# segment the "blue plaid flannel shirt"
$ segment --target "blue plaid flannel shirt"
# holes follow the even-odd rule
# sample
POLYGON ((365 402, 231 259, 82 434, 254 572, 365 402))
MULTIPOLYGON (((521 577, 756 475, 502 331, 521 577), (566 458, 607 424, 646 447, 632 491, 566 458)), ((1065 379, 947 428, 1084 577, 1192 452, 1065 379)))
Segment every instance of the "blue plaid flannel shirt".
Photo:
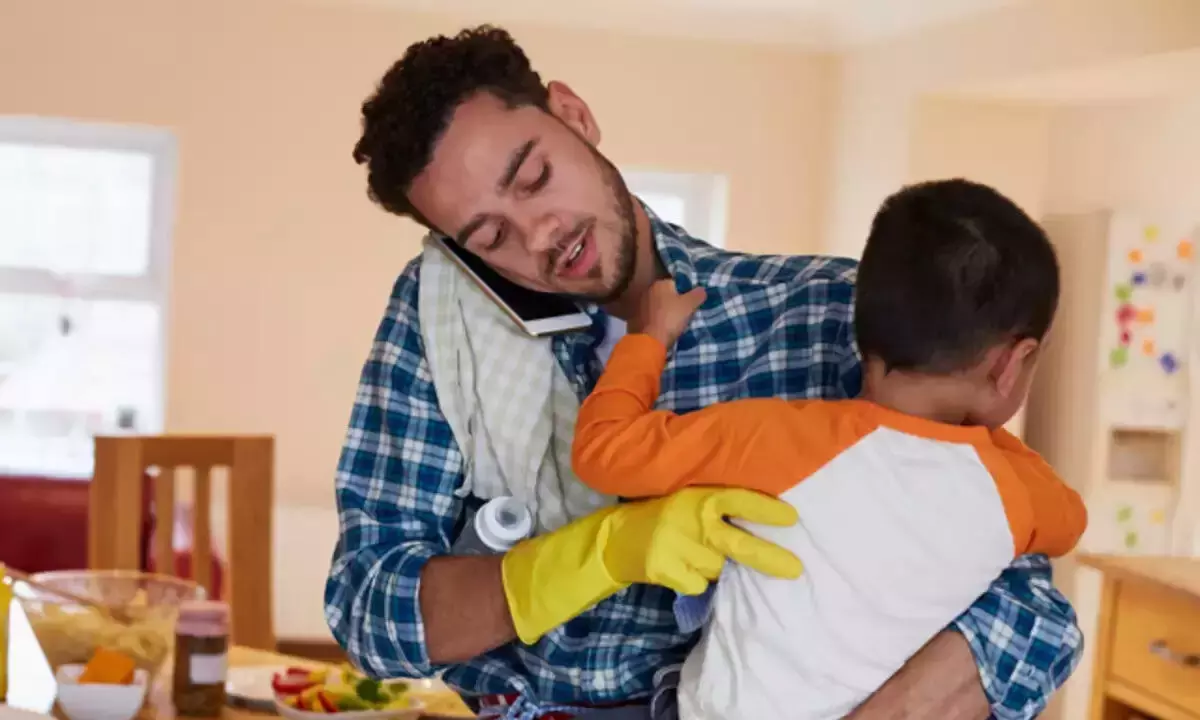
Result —
MULTIPOLYGON (((438 667, 429 661, 418 602, 419 576, 428 559, 447 553, 462 523, 465 501, 454 493, 461 486, 464 458, 438 405, 422 343, 417 310, 420 258, 399 276, 361 378, 337 474, 340 532, 325 593, 325 616, 336 639, 363 670, 382 677, 426 677, 436 674, 466 694, 521 693, 551 703, 600 703, 650 695, 656 671, 680 663, 697 638, 679 631, 673 612, 674 594, 664 588, 638 585, 613 596, 528 647, 516 641, 463 664, 438 667)), ((717 250, 649 214, 659 254, 682 290, 700 285, 719 300, 718 311, 700 313, 680 340, 663 377, 659 406, 683 413, 718 402, 747 397, 840 398, 856 396, 862 382, 852 335, 852 305, 856 263, 848 259, 746 255, 717 250)), ((1050 564, 1044 556, 1020 557, 953 626, 966 637, 978 664, 982 683, 996 718, 1031 718, 1043 710, 1052 692, 1068 678, 1079 657, 1083 641, 1072 608, 1052 585, 1050 564)), ((606 322, 600 310, 591 307, 593 330, 555 337, 552 348, 581 399, 592 389, 602 369, 593 349, 603 340, 606 322)))

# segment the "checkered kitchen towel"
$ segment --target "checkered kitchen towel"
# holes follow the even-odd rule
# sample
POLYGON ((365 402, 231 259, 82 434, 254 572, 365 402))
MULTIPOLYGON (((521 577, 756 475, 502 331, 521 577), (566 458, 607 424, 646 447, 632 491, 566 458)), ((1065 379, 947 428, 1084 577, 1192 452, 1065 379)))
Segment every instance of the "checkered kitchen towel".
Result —
POLYGON ((586 487, 571 470, 571 446, 580 402, 554 355, 550 339, 529 337, 453 262, 431 236, 425 239, 420 279, 419 313, 422 338, 439 404, 465 460, 464 483, 458 492, 461 496, 474 495, 485 500, 509 495, 526 504, 535 519, 535 533, 550 531, 615 501, 586 487))

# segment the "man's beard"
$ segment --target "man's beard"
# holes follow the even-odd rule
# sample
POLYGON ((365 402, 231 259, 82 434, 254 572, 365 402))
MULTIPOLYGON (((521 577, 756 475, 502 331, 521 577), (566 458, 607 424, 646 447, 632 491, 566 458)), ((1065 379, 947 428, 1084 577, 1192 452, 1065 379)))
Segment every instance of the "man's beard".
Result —
MULTIPOLYGON (((613 302, 622 296, 628 289, 633 279, 637 266, 636 216, 634 210, 632 197, 619 172, 613 164, 591 145, 586 145, 595 159, 604 184, 610 195, 611 209, 617 220, 616 227, 604 228, 615 231, 618 241, 615 252, 616 275, 612 287, 597 293, 582 294, 577 297, 601 304, 613 302)), ((602 279, 603 268, 598 264, 602 279)))

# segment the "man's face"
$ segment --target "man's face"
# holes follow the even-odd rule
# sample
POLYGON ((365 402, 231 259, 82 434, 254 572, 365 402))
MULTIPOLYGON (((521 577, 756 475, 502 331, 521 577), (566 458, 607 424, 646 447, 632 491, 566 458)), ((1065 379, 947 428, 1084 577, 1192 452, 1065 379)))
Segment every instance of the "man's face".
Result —
POLYGON ((531 105, 511 109, 492 94, 480 93, 463 102, 456 110, 427 167, 413 182, 408 195, 415 208, 432 224, 508 278, 531 289, 570 295, 603 302, 619 296, 629 284, 635 265, 635 225, 632 200, 618 172, 593 146, 599 136, 585 105, 563 86, 551 85, 551 114, 531 105))

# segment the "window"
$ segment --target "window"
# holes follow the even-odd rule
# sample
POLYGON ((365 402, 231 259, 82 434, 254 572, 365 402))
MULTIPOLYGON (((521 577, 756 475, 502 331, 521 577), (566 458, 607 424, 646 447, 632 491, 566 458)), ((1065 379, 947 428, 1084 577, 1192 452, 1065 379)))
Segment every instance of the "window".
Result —
POLYGON ((623 172, 623 176, 630 191, 641 199, 661 218, 667 222, 684 227, 691 235, 718 247, 724 247, 727 222, 728 185, 725 176, 717 175, 632 170, 623 172))
POLYGON ((163 348, 169 240, 175 167, 175 145, 171 134, 161 130, 80 123, 39 118, 0 118, 0 472, 89 477, 93 468, 92 436, 122 431, 161 432, 163 420, 163 348))

